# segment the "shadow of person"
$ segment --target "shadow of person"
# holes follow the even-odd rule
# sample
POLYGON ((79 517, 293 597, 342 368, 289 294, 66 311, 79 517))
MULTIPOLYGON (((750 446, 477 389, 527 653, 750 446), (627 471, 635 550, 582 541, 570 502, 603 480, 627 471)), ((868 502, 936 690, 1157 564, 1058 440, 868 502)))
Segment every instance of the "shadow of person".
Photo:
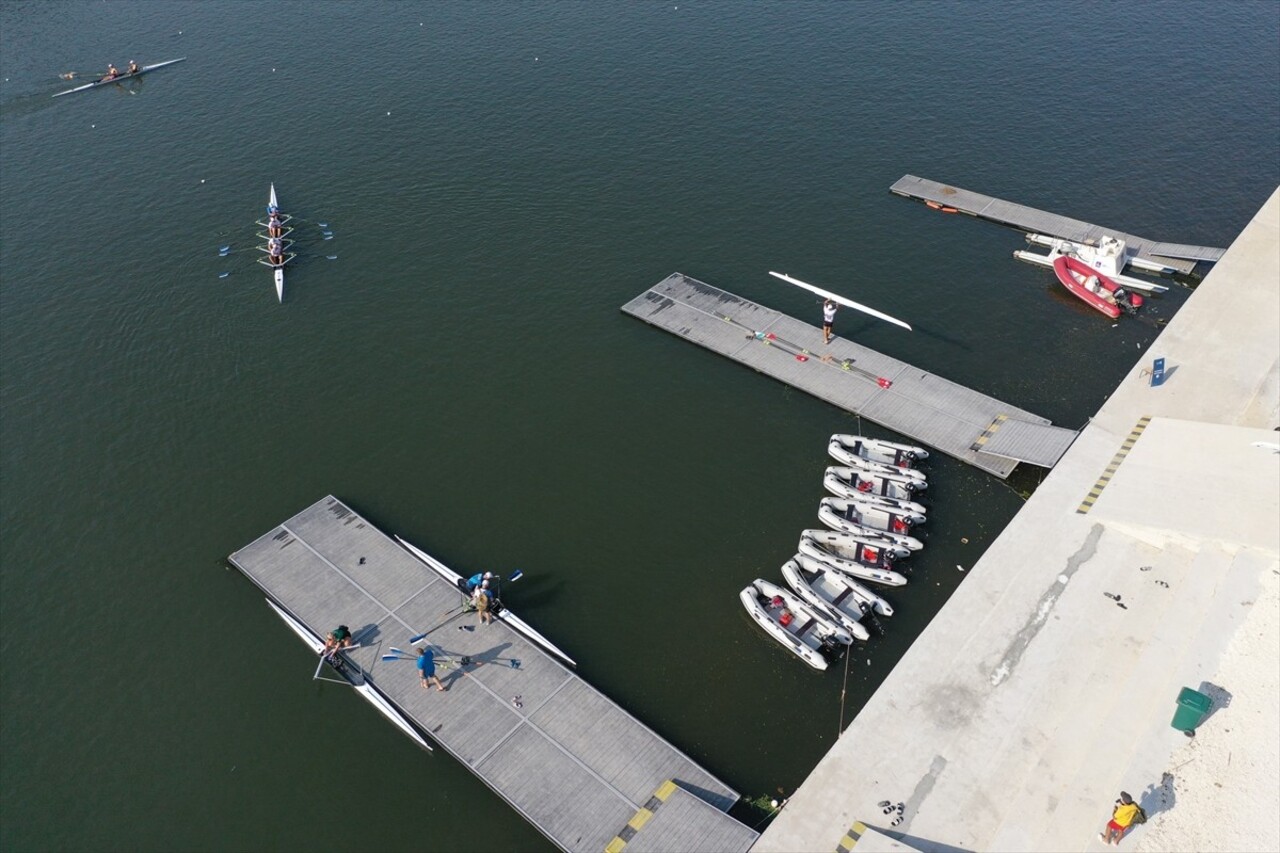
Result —
POLYGON ((1142 792, 1137 800, 1139 805, 1147 815, 1148 819, 1161 812, 1172 810, 1176 803, 1175 778, 1171 772, 1163 772, 1160 783, 1151 783, 1142 792))

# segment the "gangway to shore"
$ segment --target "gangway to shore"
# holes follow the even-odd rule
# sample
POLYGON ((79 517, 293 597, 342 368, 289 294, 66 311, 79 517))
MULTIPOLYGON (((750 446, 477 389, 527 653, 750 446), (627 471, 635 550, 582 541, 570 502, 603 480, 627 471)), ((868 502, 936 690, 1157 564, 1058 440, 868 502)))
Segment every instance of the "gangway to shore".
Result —
POLYGON ((329 495, 235 552, 228 560, 257 586, 315 652, 312 640, 340 624, 349 625, 357 645, 342 656, 359 689, 375 692, 380 711, 441 746, 560 848, 567 851, 636 850, 749 850, 759 834, 726 814, 739 795, 499 618, 482 627, 461 613, 459 589, 333 496, 329 495), (410 649, 409 639, 425 631, 436 652, 447 693, 422 689, 413 662, 379 662, 391 646, 410 649))
POLYGON ((1191 274, 1198 261, 1215 262, 1221 258, 1226 249, 1155 241, 1023 205, 911 175, 904 175, 889 188, 892 193, 939 206, 943 209, 966 214, 1016 228, 1029 233, 1040 234, 1081 243, 1096 242, 1104 236, 1118 237, 1134 250, 1138 257, 1169 267, 1182 274, 1191 274))
POLYGON ((1076 431, 1051 425, 1048 420, 841 337, 824 347, 820 330, 798 320, 677 272, 630 300, 621 311, 684 338, 885 427, 1004 479, 1022 461, 1051 468, 1076 438, 1076 431))

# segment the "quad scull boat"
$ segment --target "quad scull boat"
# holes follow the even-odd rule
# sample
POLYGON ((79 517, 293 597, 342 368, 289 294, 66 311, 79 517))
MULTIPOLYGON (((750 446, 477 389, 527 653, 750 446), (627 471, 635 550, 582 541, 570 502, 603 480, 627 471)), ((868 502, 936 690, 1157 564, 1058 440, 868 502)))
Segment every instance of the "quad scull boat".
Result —
MULTIPOLYGON (((275 286, 279 302, 283 303, 284 277, 284 267, 297 255, 288 251, 295 241, 286 238, 294 229, 286 224, 293 218, 287 214, 279 213, 279 221, 282 227, 282 232, 280 236, 282 244, 282 262, 278 264, 272 263, 270 256, 269 242, 271 238, 268 233, 258 233, 259 237, 269 241, 258 249, 268 254, 266 258, 259 258, 258 262, 273 268, 275 286)), ((277 195, 272 182, 270 186, 269 201, 269 209, 278 209, 277 195)), ((259 220, 255 223, 269 229, 269 223, 259 220)))
POLYGON ((51 97, 58 97, 64 95, 87 90, 135 78, 150 71, 184 61, 186 57, 141 67, 137 72, 121 74, 108 79, 100 79, 71 89, 56 93, 51 97))

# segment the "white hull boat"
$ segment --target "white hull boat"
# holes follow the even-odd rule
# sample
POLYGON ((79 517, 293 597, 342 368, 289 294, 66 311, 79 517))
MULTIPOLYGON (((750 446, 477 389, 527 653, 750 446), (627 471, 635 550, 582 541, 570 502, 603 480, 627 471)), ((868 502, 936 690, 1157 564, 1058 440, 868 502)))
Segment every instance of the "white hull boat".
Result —
POLYGON ((909 476, 884 473, 877 473, 851 466, 831 466, 826 469, 824 476, 824 487, 837 497, 854 497, 860 495, 878 496, 901 500, 911 500, 927 488, 927 481, 909 476))
MULTIPOLYGON (((842 465, 856 468, 873 473, 885 474, 911 478, 923 482, 927 479, 924 473, 912 467, 914 461, 899 456, 900 451, 895 448, 882 452, 877 451, 874 457, 867 454, 871 451, 861 437, 836 434, 832 436, 828 445, 828 454, 842 465), (891 461, 897 457, 899 461, 891 461)), ((907 448, 906 444, 898 447, 907 448)))
MULTIPOLYGON (((851 591, 851 596, 867 606, 877 615, 889 617, 894 615, 894 609, 888 601, 856 580, 833 568, 823 561, 798 553, 793 559, 801 570, 808 575, 820 575, 824 572, 833 573, 840 583, 847 584, 851 591)), ((817 585, 810 579, 810 585, 817 589, 817 585)))
POLYGON ((928 451, 920 447, 857 435, 843 434, 833 434, 830 441, 837 441, 855 456, 877 462, 903 468, 913 468, 930 455, 928 451))
POLYGON ((904 517, 886 509, 873 507, 847 499, 826 497, 821 499, 818 514, 820 520, 832 529, 857 535, 866 534, 884 539, 914 551, 923 549, 923 542, 910 534, 911 522, 904 517))
POLYGON ((800 568, 798 555, 783 565, 782 573, 789 586, 810 604, 827 615, 828 619, 841 625, 857 640, 865 641, 870 639, 871 631, 864 621, 874 625, 877 633, 881 633, 882 629, 877 620, 873 622, 869 617, 875 614, 870 604, 864 604, 854 596, 850 580, 830 569, 825 569, 819 574, 809 575, 800 568))
POLYGON ((1173 268, 1138 257, 1127 248, 1125 241, 1105 235, 1094 245, 1036 234, 1028 234, 1026 238, 1028 242, 1048 247, 1051 251, 1046 255, 1020 249, 1013 253, 1017 259, 1051 268, 1057 258, 1064 255, 1075 257, 1093 269, 1125 287, 1150 292, 1164 292, 1170 290, 1167 286, 1123 275, 1122 271, 1127 265, 1146 272, 1165 275, 1171 275, 1177 272, 1173 268))
POLYGON ((852 636, 841 627, 831 622, 815 608, 791 591, 761 579, 756 580, 740 592, 740 600, 750 616, 770 635, 815 669, 826 670, 829 659, 837 654, 840 646, 852 644, 852 636))
POLYGON ((907 577, 894 568, 894 560, 906 557, 910 551, 888 541, 870 536, 861 537, 837 531, 810 529, 802 532, 798 547, 801 555, 821 561, 854 578, 889 586, 901 586, 907 583, 907 577))
MULTIPOLYGON (((837 497, 884 508, 912 519, 913 524, 923 523, 927 516, 927 508, 919 502, 904 498, 897 498, 876 494, 870 489, 864 489, 852 486, 850 480, 830 472, 842 469, 828 468, 823 482, 828 491, 837 497)), ((874 488, 874 484, 858 478, 855 472, 852 480, 860 485, 864 483, 874 488)), ((846 472, 854 469, 843 467, 846 472)))
MULTIPOLYGON (((284 278, 284 267, 296 257, 296 253, 289 252, 289 248, 293 245, 294 241, 288 238, 288 234, 292 232, 293 228, 286 225, 293 217, 282 213, 279 218, 284 228, 281 236, 283 249, 282 262, 278 264, 272 263, 269 256, 257 260, 273 270, 273 276, 279 302, 283 302, 284 278)), ((278 209, 277 195, 272 182, 269 193, 269 209, 278 209)), ((265 253, 269 253, 269 248, 265 244, 257 248, 265 253)), ((267 222, 259 220, 255 223, 265 228, 269 227, 267 222)), ((262 233, 257 235, 265 240, 269 240, 268 234, 262 233)))
MULTIPOLYGON (((355 690, 381 714, 413 741, 425 750, 432 752, 433 748, 428 744, 411 722, 374 689, 362 673, 359 681, 354 681, 355 676, 344 674, 355 690)), ((268 598, 267 603, 301 640, 302 639, 318 656, 324 652, 324 642, 304 625, 268 598)))

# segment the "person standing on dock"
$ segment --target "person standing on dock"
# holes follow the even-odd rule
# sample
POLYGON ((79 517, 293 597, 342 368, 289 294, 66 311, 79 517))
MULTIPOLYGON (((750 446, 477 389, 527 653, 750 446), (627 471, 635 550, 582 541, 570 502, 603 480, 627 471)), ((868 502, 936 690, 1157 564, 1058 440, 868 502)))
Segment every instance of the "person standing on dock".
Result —
POLYGON ((490 590, 490 584, 489 580, 483 580, 480 586, 475 589, 473 599, 479 618, 479 624, 490 624, 492 620, 491 606, 492 602, 492 594, 490 590))
POLYGON ((836 303, 829 299, 824 301, 823 308, 823 327, 824 345, 829 345, 832 335, 832 329, 837 309, 836 303))
POLYGON ((435 673, 434 653, 427 646, 420 649, 416 665, 420 672, 421 686, 425 689, 429 688, 430 684, 434 683, 438 691, 445 692, 446 689, 439 678, 435 673))

